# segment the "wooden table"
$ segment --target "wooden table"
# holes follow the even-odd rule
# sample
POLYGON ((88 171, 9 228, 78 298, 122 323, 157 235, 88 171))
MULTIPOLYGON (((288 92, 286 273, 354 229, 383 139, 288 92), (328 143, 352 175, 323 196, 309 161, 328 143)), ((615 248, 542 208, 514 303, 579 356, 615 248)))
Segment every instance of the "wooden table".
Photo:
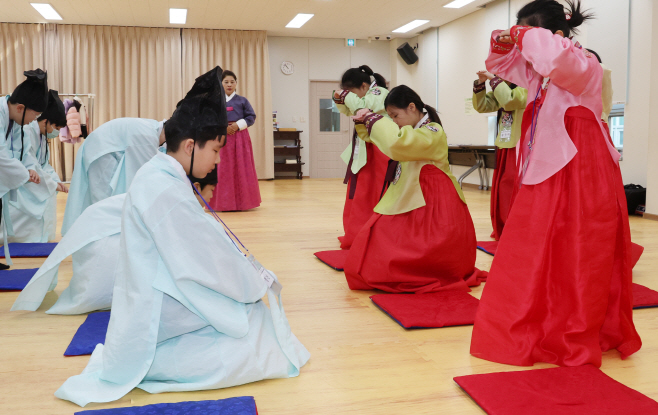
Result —
POLYGON ((487 168, 496 169, 496 146, 456 145, 449 145, 449 151, 448 156, 449 164, 453 165, 466 166, 471 167, 457 179, 461 187, 463 180, 476 170, 478 171, 480 182, 479 190, 489 190, 489 181, 487 168))

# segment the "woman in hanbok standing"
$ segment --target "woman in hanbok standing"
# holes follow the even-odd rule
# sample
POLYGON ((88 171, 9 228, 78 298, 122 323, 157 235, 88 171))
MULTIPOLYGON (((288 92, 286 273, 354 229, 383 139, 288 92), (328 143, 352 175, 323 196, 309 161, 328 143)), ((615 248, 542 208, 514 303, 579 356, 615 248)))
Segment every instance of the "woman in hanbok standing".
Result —
POLYGON ((220 153, 220 162, 217 169, 218 181, 209 205, 216 211, 242 211, 260 207, 261 199, 256 171, 251 140, 248 130, 255 122, 256 115, 249 101, 236 93, 237 77, 232 71, 223 71, 222 82, 226 95, 228 118, 227 141, 220 153))
POLYGON ((500 363, 527 366, 542 362, 564 366, 601 365, 603 352, 616 348, 623 359, 639 350, 642 344, 633 324, 631 242, 624 190, 618 161, 620 156, 609 140, 601 121, 603 70, 595 56, 570 39, 576 28, 592 16, 581 11, 580 2, 568 1, 569 9, 566 14, 562 5, 554 0, 535 0, 519 10, 517 25, 506 31, 493 31, 487 69, 527 89, 533 101, 524 115, 520 163, 522 184, 505 227, 476 316, 471 345, 471 355, 500 363))

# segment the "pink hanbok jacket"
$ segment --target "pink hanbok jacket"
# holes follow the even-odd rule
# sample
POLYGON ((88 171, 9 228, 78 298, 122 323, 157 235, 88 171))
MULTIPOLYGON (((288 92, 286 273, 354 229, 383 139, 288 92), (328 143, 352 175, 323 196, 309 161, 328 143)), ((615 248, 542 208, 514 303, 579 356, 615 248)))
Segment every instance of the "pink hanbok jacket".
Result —
MULTIPOLYGON (((599 122, 602 133, 601 139, 605 139, 614 162, 618 162, 621 156, 607 138, 607 133, 600 119, 602 111, 602 85, 603 71, 596 57, 567 38, 555 35, 546 29, 515 26, 510 31, 515 44, 497 43, 498 34, 503 32, 499 30, 492 32, 490 53, 486 63, 487 70, 528 90, 528 111, 532 111, 532 102, 536 95, 538 100, 545 77, 550 79, 543 105, 538 115, 532 149, 528 157, 529 161, 522 183, 532 185, 541 183, 555 174, 570 162, 578 151, 568 134, 564 120, 566 111, 571 107, 582 106, 591 110, 599 122)), ((519 140, 519 146, 526 145, 529 141, 519 140)), ((528 129, 527 135, 531 135, 531 129, 528 129)))

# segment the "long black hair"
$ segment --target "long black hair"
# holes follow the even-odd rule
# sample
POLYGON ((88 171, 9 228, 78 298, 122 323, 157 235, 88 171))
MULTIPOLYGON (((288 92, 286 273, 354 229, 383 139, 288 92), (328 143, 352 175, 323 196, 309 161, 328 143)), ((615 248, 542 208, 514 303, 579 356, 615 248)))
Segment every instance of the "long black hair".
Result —
POLYGON ((442 125, 442 124, 436 109, 424 103, 417 93, 406 85, 399 85, 391 90, 387 96, 384 104, 386 108, 390 106, 400 109, 406 109, 412 103, 414 103, 417 109, 422 112, 423 108, 426 111, 429 117, 430 121, 442 125))
POLYGON ((594 18, 594 14, 588 10, 582 10, 581 4, 581 0, 565 0, 568 5, 566 12, 564 6, 555 0, 534 0, 523 7, 517 14, 517 25, 522 22, 526 25, 548 29, 553 33, 561 30, 567 38, 578 33, 577 27, 581 25, 586 21, 594 18))
POLYGON ((599 54, 593 50, 588 48, 586 50, 592 53, 597 59, 599 63, 602 63, 602 60, 599 54))
POLYGON ((345 90, 353 88, 359 89, 363 83, 370 85, 372 82, 371 77, 373 77, 377 85, 382 88, 387 89, 386 79, 378 73, 374 73, 372 69, 366 65, 359 66, 361 67, 348 69, 343 75, 341 81, 341 88, 345 90))

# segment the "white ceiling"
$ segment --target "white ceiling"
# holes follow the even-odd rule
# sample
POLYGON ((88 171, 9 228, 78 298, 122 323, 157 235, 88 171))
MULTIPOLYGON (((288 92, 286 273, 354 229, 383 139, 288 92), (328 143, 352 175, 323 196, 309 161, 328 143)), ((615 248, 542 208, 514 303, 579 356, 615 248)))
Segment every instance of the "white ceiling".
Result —
POLYGON ((411 37, 427 28, 439 26, 477 10, 478 6, 488 3, 493 0, 478 0, 460 9, 448 9, 441 7, 452 0, 30 0, 33 2, 50 3, 62 17, 63 21, 45 21, 27 0, 0 0, 0 22, 80 24, 157 27, 172 27, 255 30, 266 30, 271 36, 280 36, 365 39, 369 37, 391 35, 393 30, 415 19, 429 20, 431 22, 406 34, 397 34, 392 37, 411 37), (168 8, 188 8, 186 25, 169 25, 168 8), (298 13, 313 13, 314 17, 300 29, 288 29, 284 26, 298 13))

